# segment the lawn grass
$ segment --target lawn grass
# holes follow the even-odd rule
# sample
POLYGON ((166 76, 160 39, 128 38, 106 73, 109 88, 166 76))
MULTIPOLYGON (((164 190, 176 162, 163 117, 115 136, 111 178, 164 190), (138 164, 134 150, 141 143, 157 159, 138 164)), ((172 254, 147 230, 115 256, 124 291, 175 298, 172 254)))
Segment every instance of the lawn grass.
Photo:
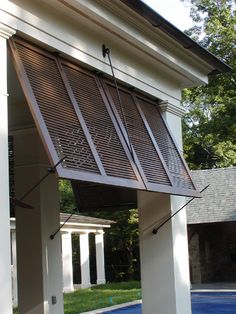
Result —
POLYGON ((65 314, 76 314, 92 310, 110 306, 136 300, 141 298, 141 293, 140 282, 131 281, 133 282, 130 282, 111 283, 103 285, 95 286, 89 289, 81 289, 69 294, 64 294, 64 304, 65 314))
MULTIPOLYGON (((136 281, 132 281, 128 282, 111 283, 95 286, 88 289, 80 289, 72 293, 64 294, 64 306, 65 314, 76 314, 88 311, 106 307, 127 302, 133 301, 141 298, 141 293, 140 282, 136 281)), ((16 309, 13 314, 17 314, 16 309)))

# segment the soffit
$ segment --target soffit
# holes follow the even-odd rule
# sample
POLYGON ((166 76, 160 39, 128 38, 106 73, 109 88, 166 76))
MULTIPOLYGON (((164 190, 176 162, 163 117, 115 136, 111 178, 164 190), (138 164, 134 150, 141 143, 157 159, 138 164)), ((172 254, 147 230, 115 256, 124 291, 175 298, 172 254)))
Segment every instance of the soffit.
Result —
POLYGON ((145 20, 153 26, 151 27, 158 29, 162 32, 168 36, 187 50, 200 60, 205 62, 212 68, 214 73, 229 72, 227 71, 233 70, 229 66, 189 37, 184 33, 165 19, 151 8, 143 2, 139 0, 119 0, 145 20))

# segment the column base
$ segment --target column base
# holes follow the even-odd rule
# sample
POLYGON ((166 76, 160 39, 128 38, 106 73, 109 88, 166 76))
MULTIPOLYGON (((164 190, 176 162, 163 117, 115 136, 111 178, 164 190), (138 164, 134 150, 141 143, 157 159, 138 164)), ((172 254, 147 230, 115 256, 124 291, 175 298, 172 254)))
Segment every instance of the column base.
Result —
POLYGON ((104 279, 97 279, 97 285, 101 285, 106 283, 106 280, 104 279))
POLYGON ((82 289, 90 288, 92 285, 89 283, 83 283, 85 284, 81 284, 80 287, 82 289))
POLYGON ((75 291, 74 287, 70 287, 66 288, 64 287, 63 289, 63 293, 70 293, 75 291))

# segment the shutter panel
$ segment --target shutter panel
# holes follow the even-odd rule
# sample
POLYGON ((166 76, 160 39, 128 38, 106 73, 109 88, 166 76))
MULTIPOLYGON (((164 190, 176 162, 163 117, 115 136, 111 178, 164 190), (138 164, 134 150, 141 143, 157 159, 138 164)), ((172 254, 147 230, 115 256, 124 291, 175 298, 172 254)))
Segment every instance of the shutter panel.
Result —
POLYGON ((174 141, 156 105, 142 98, 137 97, 137 99, 145 116, 156 141, 159 147, 169 171, 173 178, 173 182, 175 187, 179 188, 188 189, 195 189, 189 173, 187 169, 184 161, 180 154, 174 141))
POLYGON ((122 124, 122 128, 125 129, 125 123, 127 126, 127 130, 131 142, 147 181, 147 190, 154 191, 164 192, 172 194, 191 196, 198 196, 187 167, 179 151, 171 134, 158 109, 158 105, 151 100, 123 86, 119 86, 119 91, 123 108, 122 112, 115 87, 111 82, 104 80, 103 85, 107 93, 111 104, 114 108, 113 110, 117 112, 119 123, 122 124))
MULTIPOLYGON (((131 92, 120 89, 119 91, 123 107, 125 118, 127 125, 127 130, 129 134, 130 140, 148 182, 153 183, 161 184, 171 186, 170 180, 169 179, 153 144, 148 133, 132 96, 131 92)), ((115 87, 109 84, 107 84, 108 89, 115 106, 124 125, 124 118, 122 114, 115 87)))
POLYGON ((94 75, 68 63, 63 65, 64 69, 78 105, 84 118, 90 134, 100 157, 106 173, 110 176, 119 177, 130 179, 137 179, 122 145, 116 129, 107 108, 101 94, 102 92, 99 88, 98 83, 94 75))
MULTIPOLYGON (((16 42, 17 51, 24 67, 25 72, 34 96, 35 100, 31 97, 30 105, 32 109, 38 109, 36 120, 36 124, 41 115, 44 124, 40 125, 40 129, 45 128, 44 132, 48 130, 49 135, 59 159, 63 156, 67 156, 63 164, 64 168, 69 168, 99 173, 99 171, 82 129, 65 88, 55 60, 53 57, 44 54, 20 42, 16 42)), ((27 96, 31 91, 27 90, 27 96)), ((47 138, 45 138, 47 143, 47 138)))
POLYGON ((23 90, 37 127, 48 153, 50 159, 54 165, 65 155, 65 159, 56 169, 59 177, 73 180, 73 188, 77 196, 82 209, 87 210, 98 207, 123 209, 137 207, 137 189, 153 191, 179 195, 198 196, 185 164, 170 133, 155 104, 148 98, 136 93, 125 87, 120 87, 120 95, 123 106, 123 111, 120 105, 115 87, 110 81, 102 79, 92 72, 84 69, 73 63, 60 58, 56 55, 15 37, 9 41, 15 67, 23 90))

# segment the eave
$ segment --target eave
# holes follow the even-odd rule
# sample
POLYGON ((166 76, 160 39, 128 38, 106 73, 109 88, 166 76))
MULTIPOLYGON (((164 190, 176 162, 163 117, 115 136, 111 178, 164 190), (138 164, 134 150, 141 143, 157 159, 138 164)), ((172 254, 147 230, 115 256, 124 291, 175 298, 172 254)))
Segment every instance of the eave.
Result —
POLYGON ((232 70, 230 66, 229 66, 224 62, 219 59, 214 55, 197 43, 176 27, 147 5, 141 1, 133 0, 119 0, 122 2, 145 19, 155 28, 159 29, 184 47, 185 49, 190 51, 198 57, 202 59, 214 68, 208 75, 222 73, 227 72, 232 70))

